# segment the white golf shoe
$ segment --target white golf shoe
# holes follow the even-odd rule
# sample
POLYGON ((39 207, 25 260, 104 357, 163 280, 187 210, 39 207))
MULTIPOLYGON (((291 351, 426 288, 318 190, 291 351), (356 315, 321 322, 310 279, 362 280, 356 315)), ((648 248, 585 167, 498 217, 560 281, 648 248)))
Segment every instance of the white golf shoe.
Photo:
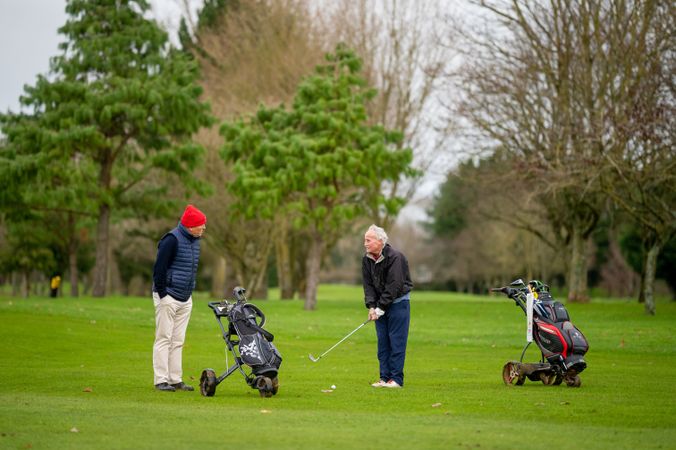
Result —
POLYGON ((383 384, 382 386, 388 388, 401 388, 403 387, 393 380, 389 380, 389 381, 383 384))
POLYGON ((378 388, 386 386, 387 383, 384 381, 382 380, 380 380, 376 382, 371 384, 372 387, 378 388))

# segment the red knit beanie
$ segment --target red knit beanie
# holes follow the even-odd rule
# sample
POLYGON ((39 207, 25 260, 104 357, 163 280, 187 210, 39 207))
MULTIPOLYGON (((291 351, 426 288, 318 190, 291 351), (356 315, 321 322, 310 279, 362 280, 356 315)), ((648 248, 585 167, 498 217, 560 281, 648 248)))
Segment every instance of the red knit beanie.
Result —
POLYGON ((206 223, 206 215, 193 205, 189 204, 186 208, 181 218, 181 224, 188 228, 200 226, 206 223))

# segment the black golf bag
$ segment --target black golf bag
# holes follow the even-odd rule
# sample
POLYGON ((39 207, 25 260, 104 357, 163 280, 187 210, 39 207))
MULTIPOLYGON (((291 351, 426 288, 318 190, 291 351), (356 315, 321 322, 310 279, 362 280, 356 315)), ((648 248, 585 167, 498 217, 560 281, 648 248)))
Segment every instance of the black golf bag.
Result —
POLYGON ((232 354, 235 362, 226 368, 226 372, 218 377, 213 369, 204 369, 200 381, 200 390, 203 396, 214 396, 217 385, 236 370, 240 371, 251 388, 258 389, 261 397, 269 397, 277 393, 279 387, 278 372, 282 359, 281 355, 273 343, 274 337, 271 333, 264 329, 265 317, 263 313, 257 306, 248 303, 244 295, 246 289, 237 287, 233 292, 237 300, 235 304, 226 301, 216 302, 209 302, 209 307, 213 310, 222 332, 226 345, 232 354), (251 370, 249 374, 244 370, 244 366, 248 366, 251 370), (228 321, 225 327, 222 321, 223 317, 228 321))
MULTIPOLYGON (((503 368, 503 381, 508 384, 522 385, 526 378, 534 381, 541 381, 545 384, 559 385, 563 380, 568 386, 578 387, 582 384, 579 375, 587 366, 584 356, 589 348, 588 342, 580 330, 574 326, 564 305, 554 300, 548 292, 541 292, 538 297, 533 303, 533 337, 541 352, 542 356, 540 363, 523 363, 523 357, 530 342, 525 347, 522 353, 520 361, 509 361, 503 368)), ((496 288, 492 291, 498 291, 503 293, 513 300, 527 315, 527 301, 528 289, 520 278, 511 283, 509 287, 496 288)))
POLYGON ((274 337, 271 333, 264 329, 257 323, 256 318, 262 318, 262 326, 265 320, 262 310, 252 304, 245 303, 233 305, 228 317, 230 335, 236 334, 239 338, 239 352, 243 363, 251 367, 253 374, 273 378, 277 377, 282 358, 273 343, 274 337))

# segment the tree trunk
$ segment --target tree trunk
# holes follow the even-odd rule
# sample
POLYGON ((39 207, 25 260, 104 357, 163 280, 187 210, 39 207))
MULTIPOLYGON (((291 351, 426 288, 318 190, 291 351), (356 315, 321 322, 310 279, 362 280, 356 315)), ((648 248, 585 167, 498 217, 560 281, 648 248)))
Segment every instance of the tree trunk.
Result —
POLYGON ((267 300, 267 281, 266 277, 268 264, 267 265, 268 257, 267 252, 260 264, 256 269, 252 275, 250 279, 251 288, 250 289, 250 294, 252 298, 263 300, 267 300))
POLYGON ((276 245, 276 257, 278 281, 280 292, 280 297, 282 300, 293 299, 294 292, 293 288, 291 272, 291 258, 287 233, 283 232, 278 238, 276 245))
POLYGON ((252 293, 251 298, 254 298, 258 300, 267 300, 268 298, 268 284, 267 282, 263 282, 258 284, 256 290, 252 293))
POLYGON ((290 241, 290 255, 289 259, 290 263, 292 284, 292 290, 293 294, 298 293, 299 300, 305 301, 307 290, 307 271, 308 249, 307 242, 313 239, 306 233, 297 233, 290 241))
POLYGON ((21 280, 20 275, 16 272, 12 272, 11 274, 12 296, 17 298, 20 294, 21 286, 21 280))
POLYGON ((644 247, 642 251, 643 253, 642 255, 643 261, 641 269, 640 281, 638 301, 640 303, 645 303, 645 287, 646 273, 647 253, 644 247))
POLYGON ((94 271, 94 276, 92 294, 95 297, 102 297, 106 295, 108 268, 109 227, 110 219, 110 208, 107 204, 102 204, 99 209, 99 215, 97 229, 96 255, 94 271))
POLYGON ((79 295, 78 277, 77 254, 77 249, 72 249, 73 245, 72 242, 69 246, 69 269, 70 291, 70 297, 78 297, 79 295))
POLYGON ((304 307, 305 310, 313 310, 316 308, 317 298, 317 289, 318 289, 322 255, 323 247, 322 239, 318 234, 312 238, 307 261, 306 269, 307 282, 304 307))
POLYGON ((211 294, 213 298, 222 299, 227 297, 226 289, 226 276, 227 262, 225 258, 221 256, 217 256, 213 269, 213 274, 212 283, 211 294))
POLYGON ((68 244, 69 271, 70 289, 70 293, 71 297, 79 297, 78 276, 77 256, 78 246, 78 242, 75 231, 75 222, 73 214, 69 214, 68 220, 68 224, 70 232, 70 240, 68 244))
POLYGON ((253 273, 250 274, 250 278, 251 288, 250 293, 252 297, 263 300, 267 299, 268 293, 268 279, 267 281, 269 256, 272 249, 272 244, 270 240, 270 235, 268 235, 268 240, 266 245, 261 249, 260 254, 256 256, 255 264, 251 264, 251 269, 253 273))
POLYGON ((22 295, 23 298, 28 298, 30 294, 30 272, 26 270, 26 271, 23 272, 22 295))
POLYGON ((656 311, 655 302, 653 291, 655 278, 657 258, 659 254, 660 248, 659 244, 656 243, 651 246, 646 255, 644 266, 645 266, 644 275, 645 279, 643 285, 643 292, 645 311, 647 315, 655 315, 656 311))
POLYGON ((568 301, 573 302, 587 302, 589 299, 587 289, 588 289, 587 278, 587 263, 586 240, 583 236, 580 229, 574 228, 572 233, 571 242, 571 251, 568 282, 568 301))

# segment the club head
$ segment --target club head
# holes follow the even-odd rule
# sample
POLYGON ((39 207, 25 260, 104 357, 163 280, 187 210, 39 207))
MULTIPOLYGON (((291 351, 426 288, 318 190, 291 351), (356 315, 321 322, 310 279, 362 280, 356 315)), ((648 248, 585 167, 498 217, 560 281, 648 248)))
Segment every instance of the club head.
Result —
POLYGON ((238 286, 233 289, 233 294, 238 302, 243 303, 247 300, 245 296, 246 290, 245 288, 238 286))
POLYGON ((308 355, 309 359, 313 362, 315 362, 319 361, 319 358, 316 358, 311 354, 308 355))

